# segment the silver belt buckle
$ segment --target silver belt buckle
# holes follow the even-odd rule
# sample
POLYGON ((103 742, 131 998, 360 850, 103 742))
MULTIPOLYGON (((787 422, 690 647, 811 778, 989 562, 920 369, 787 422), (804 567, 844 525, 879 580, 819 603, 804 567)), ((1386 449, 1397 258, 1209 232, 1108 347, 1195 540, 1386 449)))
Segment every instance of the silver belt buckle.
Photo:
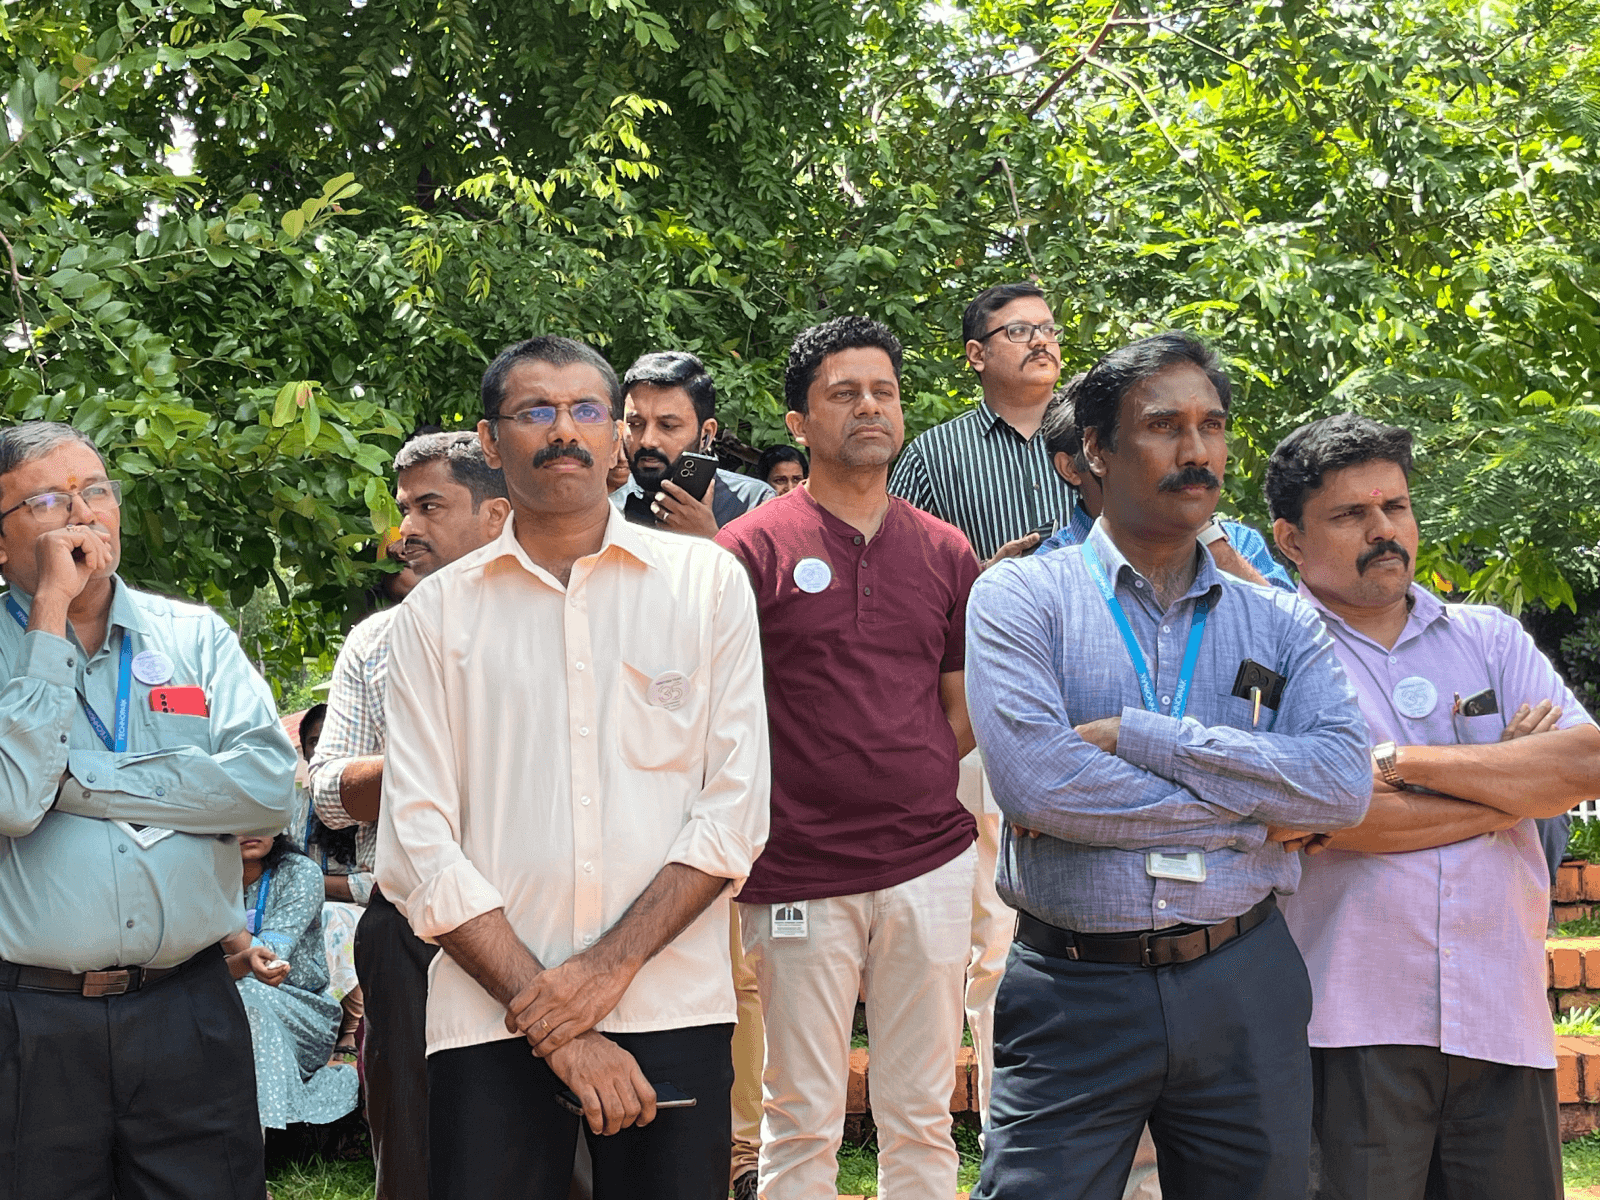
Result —
POLYGON ((131 986, 132 972, 126 969, 115 970, 91 971, 84 974, 81 994, 85 997, 94 998, 126 994, 131 986))

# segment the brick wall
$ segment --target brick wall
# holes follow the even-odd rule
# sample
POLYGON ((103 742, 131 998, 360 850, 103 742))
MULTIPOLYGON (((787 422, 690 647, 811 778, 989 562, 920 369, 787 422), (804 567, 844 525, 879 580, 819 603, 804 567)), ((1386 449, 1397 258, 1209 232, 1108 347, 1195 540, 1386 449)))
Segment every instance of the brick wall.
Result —
POLYGON ((1563 922, 1590 915, 1593 906, 1600 903, 1600 864, 1570 862, 1560 865, 1552 896, 1557 922, 1563 922))

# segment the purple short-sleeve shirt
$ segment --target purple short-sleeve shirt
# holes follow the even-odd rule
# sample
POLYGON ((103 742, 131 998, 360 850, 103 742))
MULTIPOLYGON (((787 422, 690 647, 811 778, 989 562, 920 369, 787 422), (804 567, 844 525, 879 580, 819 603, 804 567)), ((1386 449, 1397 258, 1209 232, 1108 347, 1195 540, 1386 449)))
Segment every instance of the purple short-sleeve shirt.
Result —
MULTIPOLYGON (((1324 1048, 1394 1044, 1434 1046, 1449 1054, 1509 1065, 1554 1068, 1554 1036, 1545 991, 1544 938, 1548 908, 1548 868, 1533 820, 1523 820, 1509 830, 1434 849, 1390 855, 1332 851, 1303 859, 1299 891, 1283 900, 1284 913, 1307 964, 1315 993, 1309 1044, 1324 1048)), ((1562 728, 1593 722, 1518 621, 1492 606, 1446 604, 1413 584, 1413 611, 1395 646, 1386 650, 1319 605, 1376 744, 1437 745, 1497 742, 1508 718, 1519 706, 1550 699, 1563 707, 1562 728), (1467 718, 1453 712, 1454 701, 1487 689, 1494 688, 1499 712, 1467 718)))
POLYGON ((803 486, 728 524, 715 539, 746 564, 760 612, 771 738, 773 775, 770 836, 738 899, 747 903, 777 903, 849 895, 889 888, 932 870, 958 856, 976 837, 975 821, 956 797, 958 770, 955 738, 939 699, 940 675, 965 670, 965 603, 980 567, 966 538, 954 528, 893 496, 880 528, 870 540, 816 503, 803 486))

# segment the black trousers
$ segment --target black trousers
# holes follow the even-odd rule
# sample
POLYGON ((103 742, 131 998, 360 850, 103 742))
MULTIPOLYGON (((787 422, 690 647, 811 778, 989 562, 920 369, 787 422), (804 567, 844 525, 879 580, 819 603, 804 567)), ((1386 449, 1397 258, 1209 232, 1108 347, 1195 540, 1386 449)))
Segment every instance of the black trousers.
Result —
POLYGON ((184 969, 144 990, 110 998, 0 989, 0 1196, 7 1200, 221 1200, 262 1200, 265 1190, 262 1134, 258 1119, 251 1032, 243 1003, 218 947, 199 954, 184 969))
POLYGON ((1497 1064, 1442 1053, 1436 1048, 1401 1044, 1313 1050, 1314 1119, 1322 1158, 1315 1196, 1324 1200, 1559 1200, 1563 1195, 1558 1103, 1554 1071, 1497 1064))
POLYGON ((363 994, 365 1026, 362 1059, 366 1090, 366 1112, 377 1170, 377 1200, 428 1200, 426 1013, 429 965, 439 949, 416 937, 404 915, 375 888, 356 929, 354 948, 355 966, 363 994))
POLYGON ((1161 1189, 1172 1200, 1306 1200, 1311 1127, 1311 1072, 1306 1033, 1312 995, 1305 967, 1280 913, 1274 912, 1262 925, 1193 963, 1155 968, 1079 962, 1050 957, 1014 942, 995 1006, 995 1077, 983 1164, 973 1200, 1120 1200, 1145 1122, 1156 1143, 1161 1189))
POLYGON ((580 1123, 593 1160, 593 1200, 726 1200, 731 1159, 732 1024, 647 1033, 607 1035, 635 1057, 651 1083, 671 1082, 698 1101, 694 1107, 659 1111, 652 1124, 603 1137, 589 1133, 587 1123, 558 1106, 554 1097, 566 1087, 544 1061, 535 1057, 525 1039, 509 1039, 438 1052, 429 1057, 432 1200, 567 1200, 580 1123))

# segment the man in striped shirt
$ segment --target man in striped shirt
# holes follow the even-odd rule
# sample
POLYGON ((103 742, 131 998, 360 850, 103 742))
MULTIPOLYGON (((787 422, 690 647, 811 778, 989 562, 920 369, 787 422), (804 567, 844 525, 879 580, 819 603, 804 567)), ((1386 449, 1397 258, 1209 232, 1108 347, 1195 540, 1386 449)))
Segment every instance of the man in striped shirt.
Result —
POLYGON ((894 467, 889 491, 965 532, 984 565, 1030 551, 1070 513, 1072 491, 1054 472, 1039 429, 1061 370, 1058 330, 1043 292, 1033 283, 1014 283, 988 288, 969 304, 962 319, 966 358, 980 379, 983 397, 971 410, 920 435, 907 446, 894 467))
MULTIPOLYGON (((983 399, 966 413, 921 434, 900 454, 888 490, 963 531, 986 567, 1002 559, 1032 552, 1042 536, 1068 521, 1075 498, 1072 490, 1053 468, 1040 425, 1061 371, 1058 330, 1043 292, 1031 282, 990 287, 972 300, 962 317, 966 359, 980 379, 983 399)), ((964 1004, 977 1060, 981 1116, 986 1119, 993 1066, 993 1007, 1015 926, 1015 912, 1000 899, 993 884, 1001 818, 985 778, 980 754, 975 750, 962 759, 958 796, 976 819, 980 836, 964 1004)))

